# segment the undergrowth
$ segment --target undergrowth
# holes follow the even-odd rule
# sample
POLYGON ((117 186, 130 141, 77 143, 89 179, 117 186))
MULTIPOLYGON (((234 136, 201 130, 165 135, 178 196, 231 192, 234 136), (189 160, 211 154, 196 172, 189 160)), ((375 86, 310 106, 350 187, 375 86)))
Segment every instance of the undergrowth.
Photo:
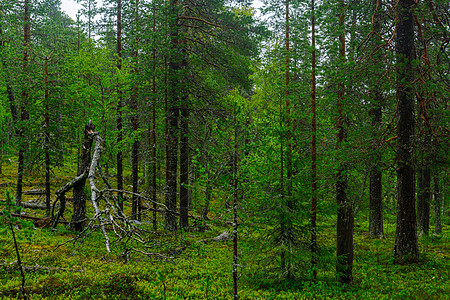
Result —
MULTIPOLYGON (((78 241, 65 244, 55 249, 59 245, 74 237, 74 233, 67 230, 61 225, 54 231, 43 229, 34 229, 31 235, 23 230, 16 231, 23 266, 36 267, 34 271, 27 270, 25 288, 29 299, 232 299, 232 241, 218 242, 197 242, 203 239, 216 236, 224 230, 230 230, 228 222, 208 221, 207 231, 188 231, 171 235, 163 231, 148 234, 152 251, 163 255, 148 257, 138 253, 130 253, 126 260, 121 254, 123 250, 113 246, 112 254, 106 252, 102 235, 98 230, 89 234, 81 245, 78 241), (176 247, 186 246, 177 252, 176 247)), ((287 280, 280 276, 278 256, 264 241, 264 237, 252 225, 242 226, 239 232, 239 299, 446 299, 450 293, 450 262, 448 217, 444 218, 443 234, 438 236, 431 234, 420 239, 420 259, 416 264, 394 264, 393 255, 395 232, 395 215, 385 214, 385 239, 378 239, 368 236, 368 224, 364 215, 358 215, 354 236, 354 285, 349 287, 340 285, 335 279, 335 220, 331 218, 320 220, 319 237, 321 252, 317 281, 312 281, 309 271, 309 254, 298 251, 295 278, 287 280)), ((0 235, 0 299, 16 299, 22 297, 20 289, 21 280, 10 232, 1 224, 4 234, 0 235)), ((151 225, 143 222, 143 226, 150 230, 151 225)))

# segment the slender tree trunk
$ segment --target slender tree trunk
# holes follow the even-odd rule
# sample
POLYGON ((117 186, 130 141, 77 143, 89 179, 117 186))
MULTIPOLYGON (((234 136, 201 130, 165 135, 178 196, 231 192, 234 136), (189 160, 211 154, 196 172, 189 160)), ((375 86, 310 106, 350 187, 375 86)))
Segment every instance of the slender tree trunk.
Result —
MULTIPOLYGON (((186 48, 186 41, 183 37, 180 41, 180 50, 181 60, 180 65, 181 77, 181 85, 180 106, 181 104, 180 111, 181 114, 180 119, 180 228, 187 228, 189 224, 188 222, 189 198, 189 113, 190 115, 189 106, 189 94, 188 63, 186 48)), ((187 27, 184 27, 184 34, 187 34, 187 27)))
POLYGON ((237 147, 238 149, 237 136, 238 138, 237 130, 236 111, 234 116, 235 120, 234 125, 235 129, 234 136, 234 161, 233 165, 234 185, 233 211, 233 264, 232 268, 233 282, 233 290, 234 300, 238 300, 238 249, 238 217, 237 213, 238 203, 238 177, 237 170, 238 158, 237 147))
POLYGON ((435 223, 435 233, 438 234, 442 234, 441 211, 442 203, 442 199, 440 194, 439 181, 439 174, 437 171, 434 175, 434 203, 435 223))
MULTIPOLYGON (((116 124, 118 133, 117 134, 117 140, 118 150, 116 159, 117 161, 117 185, 120 210, 121 208, 123 211, 123 203, 124 197, 122 192, 123 188, 123 158, 122 145, 123 135, 122 131, 123 127, 122 110, 122 91, 119 83, 117 83, 117 93, 118 97, 117 110, 117 117, 116 124)), ((117 36, 116 40, 118 60, 117 61, 117 66, 119 73, 122 68, 122 5, 122 0, 117 0, 117 36)))
MULTIPOLYGON (((87 197, 85 191, 86 177, 73 187, 73 213, 70 225, 71 229, 79 232, 83 231, 85 227, 86 211, 86 201, 87 197)), ((82 145, 79 160, 79 167, 77 172, 77 176, 79 176, 85 172, 90 165, 91 161, 90 157, 90 153, 92 145, 92 138, 90 134, 94 132, 95 126, 90 122, 85 125, 84 136, 83 144, 82 145)))
POLYGON ((46 57, 44 62, 45 78, 44 80, 45 84, 45 90, 44 94, 45 104, 45 128, 44 132, 45 138, 45 188, 46 202, 45 200, 46 206, 46 216, 50 218, 50 201, 51 203, 50 197, 51 193, 50 188, 50 133, 49 126, 50 120, 49 101, 48 78, 48 58, 46 57))
POLYGON ((317 160, 316 137, 317 126, 316 123, 316 57, 315 34, 315 1, 311 0, 311 37, 312 53, 311 62, 312 66, 311 77, 311 113, 312 115, 311 126, 311 191, 312 191, 311 208, 311 264, 313 280, 317 280, 317 265, 318 261, 317 234, 317 228, 316 224, 317 214, 317 160))
POLYGON ((423 48, 422 50, 421 61, 423 65, 419 66, 420 74, 418 79, 419 87, 416 93, 418 102, 418 121, 417 136, 419 149, 417 152, 420 157, 416 160, 420 160, 417 175, 417 223, 419 230, 419 235, 428 234, 429 230, 429 222, 431 199, 432 195, 431 190, 431 167, 432 156, 431 154, 433 145, 431 141, 432 132, 428 112, 428 107, 430 102, 431 94, 427 90, 427 83, 432 81, 430 73, 431 67, 428 52, 428 43, 423 35, 422 24, 415 15, 415 20, 417 27, 417 37, 423 48))
POLYGON ((419 233, 419 235, 428 235, 429 229, 430 204, 431 200, 431 172, 429 166, 423 165, 418 169, 417 184, 418 188, 417 195, 417 218, 419 233))
POLYGON ((414 22, 412 9, 415 2, 411 0, 399 0, 397 6, 398 21, 397 25, 396 44, 396 50, 398 62, 397 95, 398 101, 397 118, 397 138, 398 142, 397 159, 397 191, 398 195, 397 204, 397 223, 394 256, 398 259, 402 259, 410 256, 413 258, 417 257, 419 252, 418 247, 415 202, 414 173, 412 152, 413 154, 413 141, 415 120, 414 119, 414 96, 412 88, 413 78, 412 62, 414 58, 414 22))
POLYGON ((166 165, 166 199, 165 204, 167 208, 165 218, 165 229, 172 231, 177 231, 176 213, 177 205, 177 176, 178 154, 178 131, 180 88, 179 79, 180 73, 179 52, 178 54, 179 44, 178 13, 178 0, 170 0, 170 13, 172 18, 170 18, 170 39, 171 47, 168 66, 168 106, 167 117, 168 123, 166 165))
MULTIPOLYGON (((157 167, 156 152, 157 148, 156 141, 156 47, 152 49, 153 60, 153 64, 152 87, 152 103, 153 101, 152 110, 152 129, 151 136, 152 158, 152 163, 151 161, 152 169, 152 182, 151 186, 152 190, 153 209, 153 231, 157 232, 157 216, 156 212, 157 206, 156 204, 157 200, 157 167)), ((153 5, 153 34, 156 34, 156 9, 153 5)))
MULTIPOLYGON (((135 134, 135 140, 132 147, 132 189, 133 193, 132 200, 132 215, 133 219, 141 220, 141 199, 137 197, 138 191, 138 181, 139 159, 139 149, 140 145, 138 136, 139 135, 135 134)), ((138 111, 138 82, 137 78, 138 74, 138 66, 137 68, 139 54, 138 49, 138 45, 139 41, 136 36, 135 42, 136 42, 134 54, 136 67, 134 69, 135 81, 133 86, 132 99, 132 104, 134 112, 132 120, 133 133, 137 133, 139 128, 138 111)), ((135 4, 136 5, 135 9, 136 35, 138 31, 139 14, 138 13, 139 1, 137 0, 135 4)))
MULTIPOLYGON (((280 221, 281 233, 283 236, 287 236, 287 232, 291 230, 292 223, 290 220, 293 209, 292 196, 292 160, 291 153, 292 155, 291 138, 291 128, 290 111, 291 107, 290 94, 290 27, 290 19, 290 0, 285 0, 285 49, 286 53, 285 70, 285 111, 284 113, 287 130, 286 139, 286 182, 287 186, 286 188, 287 194, 284 196, 284 170, 283 161, 284 157, 283 140, 281 144, 281 181, 282 200, 283 210, 280 221)), ((289 262, 289 254, 291 249, 282 249, 281 256, 281 265, 283 272, 285 272, 288 279, 292 278, 292 273, 291 266, 289 262)))
POLYGON ((378 90, 374 92, 374 106, 371 110, 372 120, 372 125, 374 130, 373 141, 373 153, 372 162, 370 168, 369 204, 370 209, 369 216, 369 232, 371 236, 380 238, 384 236, 383 227, 383 216, 382 193, 382 173, 380 165, 382 155, 379 151, 379 145, 376 141, 378 140, 378 130, 380 127, 382 121, 381 98, 381 94, 378 90))
POLYGON ((210 205, 212 194, 212 182, 211 182, 209 170, 207 170, 208 178, 205 193, 205 203, 204 207, 202 211, 202 220, 208 220, 208 214, 210 211, 210 205))
MULTIPOLYGON (((354 219, 354 214, 352 202, 348 199, 347 192, 348 187, 347 178, 347 166, 341 154, 339 154, 339 165, 337 174, 336 193, 336 199, 338 207, 337 216, 337 262, 336 271, 341 283, 349 284, 353 283, 352 267, 353 263, 353 241, 354 219)), ((338 132, 337 137, 337 149, 341 148, 346 138, 347 124, 343 109, 344 105, 345 86, 343 81, 338 82, 337 109, 337 128, 338 132)), ((346 53, 345 44, 344 23, 345 5, 344 0, 340 0, 339 28, 341 32, 339 35, 339 54, 340 62, 344 63, 346 59, 345 57, 346 53)))
MULTIPOLYGON (((383 226, 382 188, 382 172, 380 166, 382 155, 379 148, 381 146, 376 142, 378 139, 379 130, 382 120, 382 96, 379 85, 379 82, 377 81, 372 88, 371 94, 372 100, 372 106, 370 110, 371 120, 372 118, 373 136, 372 150, 373 155, 371 160, 372 162, 370 167, 369 200, 369 232, 371 236, 378 237, 384 237, 383 226)), ((373 44, 373 48, 378 47, 379 44, 382 24, 382 0, 372 0, 372 6, 374 9, 374 14, 372 26, 374 43, 373 44)), ((380 62, 382 59, 380 51, 379 49, 374 57, 375 59, 375 80, 377 80, 381 77, 382 70, 381 69, 380 62)))
POLYGON ((189 181, 189 137, 188 139, 189 131, 189 110, 187 100, 188 102, 187 96, 183 101, 183 108, 181 109, 180 128, 181 126, 180 136, 181 134, 180 141, 180 228, 188 228, 188 219, 189 197, 189 187, 188 189, 189 181))
MULTIPOLYGON (((20 113, 19 145, 18 164, 17 183, 16 188, 16 207, 21 205, 23 182, 24 160, 24 155, 26 148, 27 143, 25 139, 25 122, 29 119, 29 115, 26 109, 26 105, 29 100, 28 86, 23 88, 22 95, 20 113)), ((28 50, 30 39, 31 32, 30 15, 30 5, 29 0, 24 0, 24 45, 23 68, 23 74, 27 79, 23 81, 26 86, 29 82, 28 71, 29 55, 28 50)))

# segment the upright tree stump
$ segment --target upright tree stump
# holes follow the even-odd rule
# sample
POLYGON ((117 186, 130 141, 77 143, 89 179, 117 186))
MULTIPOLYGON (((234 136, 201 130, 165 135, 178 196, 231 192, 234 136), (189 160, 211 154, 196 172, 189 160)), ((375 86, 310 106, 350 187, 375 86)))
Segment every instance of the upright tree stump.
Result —
MULTIPOLYGON (((80 231, 84 230, 86 215, 86 196, 85 189, 86 177, 85 177, 74 185, 73 190, 73 213, 70 225, 71 230, 80 231)), ((79 176, 86 172, 87 173, 91 162, 90 155, 93 140, 92 139, 92 134, 95 128, 91 121, 85 125, 84 138, 79 159, 79 167, 77 172, 77 176, 79 176)))

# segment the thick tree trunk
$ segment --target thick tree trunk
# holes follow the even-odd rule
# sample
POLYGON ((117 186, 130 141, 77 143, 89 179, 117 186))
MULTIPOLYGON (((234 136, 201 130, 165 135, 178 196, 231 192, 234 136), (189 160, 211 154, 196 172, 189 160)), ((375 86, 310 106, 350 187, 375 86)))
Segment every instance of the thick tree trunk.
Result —
MULTIPOLYGON (((85 189, 86 177, 76 183, 73 187, 73 213, 70 225, 71 230, 79 231, 79 232, 83 231, 85 226, 86 212, 86 196, 85 189)), ((92 145, 92 137, 91 135, 94 131, 95 127, 91 122, 85 125, 84 136, 84 140, 81 149, 81 153, 79 159, 79 167, 77 173, 77 177, 83 174, 88 172, 88 168, 91 162, 90 159, 90 153, 92 145)))
POLYGON ((413 78, 412 60, 414 59, 414 29, 412 9, 415 2, 411 0, 399 0, 397 6, 398 21, 397 25, 396 48, 398 63, 397 96, 398 100, 397 141, 398 139, 397 162, 397 191, 398 195, 397 204, 397 223, 394 256, 398 259, 406 258, 410 256, 417 257, 419 252, 418 247, 415 202, 415 192, 413 160, 413 148, 414 127, 415 123, 414 116, 414 96, 412 88, 413 78))
MULTIPOLYGON (((341 283, 349 284, 353 283, 352 267, 353 263, 353 241, 354 219, 354 212, 352 202, 348 199, 347 194, 348 185, 347 180, 347 166, 340 153, 339 166, 337 174, 336 193, 336 201, 338 206, 337 213, 337 251, 336 249, 337 260, 336 271, 341 283)), ((339 149, 346 138, 347 125, 346 118, 344 114, 344 103, 345 87, 344 82, 338 82, 337 109, 337 128, 338 132, 337 137, 337 148, 339 149)), ((346 58, 345 41, 345 34, 341 32, 339 36, 339 56, 341 63, 344 63, 346 58)), ((339 24, 340 30, 343 31, 344 22, 345 6, 344 0, 340 0, 340 7, 339 24)))

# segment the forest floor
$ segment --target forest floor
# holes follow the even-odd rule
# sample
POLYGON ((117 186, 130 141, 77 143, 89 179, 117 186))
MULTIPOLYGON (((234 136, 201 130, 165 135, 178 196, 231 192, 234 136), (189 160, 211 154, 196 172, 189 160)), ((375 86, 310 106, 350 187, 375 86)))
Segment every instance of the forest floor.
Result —
MULTIPOLYGON (((126 258, 119 242, 112 240, 112 253, 106 252, 103 235, 97 230, 93 230, 83 240, 64 243, 77 235, 60 225, 56 232, 48 229, 19 229, 15 230, 23 266, 25 266, 25 290, 29 299, 232 299, 232 241, 199 241, 214 237, 231 228, 226 219, 213 216, 203 231, 194 226, 190 231, 171 233, 163 231, 161 223, 157 232, 151 232, 150 224, 142 222, 143 231, 148 242, 146 252, 159 253, 149 257, 132 251, 126 258)), ((277 252, 264 240, 264 234, 249 225, 239 228, 239 299, 448 299, 450 292, 450 228, 448 214, 443 220, 443 235, 430 234, 420 239, 420 261, 412 264, 394 264, 393 253, 395 233, 395 214, 385 213, 385 239, 371 238, 368 234, 367 216, 359 213, 354 235, 354 285, 349 287, 337 284, 335 274, 335 221, 332 217, 320 219, 319 238, 321 245, 321 256, 318 268, 318 281, 312 281, 309 270, 309 255, 306 250, 296 249, 291 258, 295 276, 287 281, 280 273, 277 252)), ((11 232, 5 224, 0 224, 0 299, 12 299, 21 298, 21 277, 11 232)), ((4 199, 6 188, 14 191, 15 169, 7 165, 0 176, 0 199, 4 199)), ((52 191, 71 179, 63 168, 54 172, 52 191)), ((42 188, 42 177, 32 173, 25 182, 24 190, 42 188)), ((42 211, 27 211, 31 215, 43 215, 42 211)), ((70 206, 65 216, 69 220, 70 206)))

